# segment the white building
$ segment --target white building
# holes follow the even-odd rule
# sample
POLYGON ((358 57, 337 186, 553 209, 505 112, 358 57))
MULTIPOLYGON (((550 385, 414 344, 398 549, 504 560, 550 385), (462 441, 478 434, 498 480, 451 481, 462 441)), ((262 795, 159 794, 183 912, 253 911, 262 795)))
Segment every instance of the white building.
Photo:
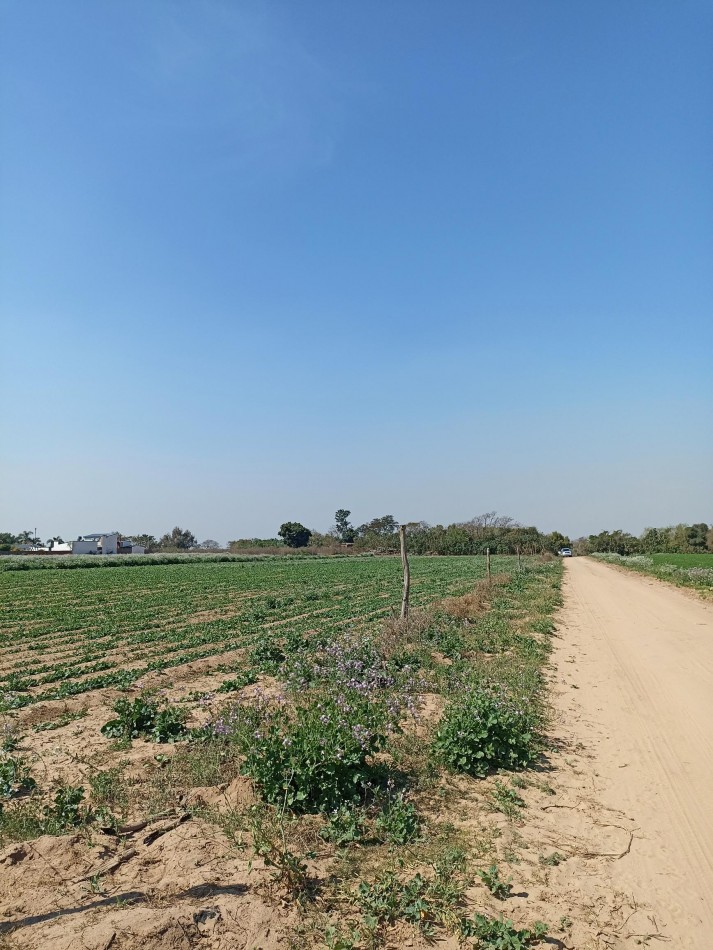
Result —
POLYGON ((78 539, 72 542, 72 554, 118 554, 118 534, 114 533, 96 533, 90 534, 80 535, 78 539))

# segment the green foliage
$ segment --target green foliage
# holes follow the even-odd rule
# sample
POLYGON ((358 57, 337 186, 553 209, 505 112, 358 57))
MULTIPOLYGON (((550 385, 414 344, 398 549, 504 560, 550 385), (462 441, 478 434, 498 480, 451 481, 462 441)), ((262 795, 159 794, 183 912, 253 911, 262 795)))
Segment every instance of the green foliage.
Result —
POLYGON ((463 851, 455 849, 446 853, 433 866, 434 874, 429 878, 417 874, 409 880, 403 882, 391 871, 387 871, 371 884, 363 881, 359 884, 356 900, 363 912, 366 926, 373 932, 378 926, 402 919, 418 927, 425 936, 432 937, 435 933, 435 924, 449 924, 456 916, 456 910, 462 901, 465 888, 463 873, 465 861, 463 851))
POLYGON ((675 554, 702 553, 713 550, 713 529, 707 524, 702 522, 691 525, 681 524, 665 527, 648 527, 638 538, 619 529, 591 535, 579 543, 585 553, 608 553, 628 557, 640 554, 675 554))
MULTIPOLYGON (((6 625, 0 639, 0 657, 9 673, 0 675, 0 712, 107 688, 125 688, 139 681, 147 670, 162 670, 243 647, 248 653, 258 642, 275 639, 273 631, 267 638, 261 627, 278 619, 285 622, 279 628, 290 633, 281 640, 283 651, 293 662, 301 640, 330 636, 359 616, 366 633, 378 630, 400 596, 400 565, 397 561, 367 557, 341 558, 306 558, 298 554, 262 560, 234 555, 167 554, 163 555, 35 559, 41 569, 26 570, 33 558, 0 558, 6 625), (18 643, 27 651, 22 670, 12 670, 18 643), (121 654, 136 657, 131 668, 119 668, 117 658, 121 654), (6 684, 14 671, 17 677, 13 682, 30 688, 32 692, 18 692, 6 684), (18 561, 20 569, 7 572, 7 562, 18 561)), ((413 608, 441 597, 464 594, 485 570, 481 558, 413 558, 411 562, 413 608)), ((504 571, 513 568, 508 558, 494 559, 493 570, 504 571)), ((458 653, 458 632, 453 625, 453 649, 445 653, 458 653)))
POLYGON ((90 778, 90 785, 92 802, 97 807, 108 809, 117 809, 122 813, 127 813, 129 801, 123 770, 120 766, 96 772, 90 778))
POLYGON ((282 664, 285 660, 285 654, 279 646, 273 642, 266 640, 261 642, 250 651, 249 660, 253 668, 260 673, 268 675, 274 675, 278 673, 282 664))
POLYGON ((421 824, 415 806, 404 798, 403 793, 399 793, 389 800, 387 804, 378 817, 376 823, 376 827, 390 843, 401 845, 415 841, 419 836, 421 829, 421 824))
POLYGON ((73 722, 86 717, 87 713, 87 709, 85 708, 74 712, 67 711, 56 719, 44 721, 33 726, 33 732, 39 732, 49 731, 61 728, 73 722))
POLYGON ((511 878, 504 880, 501 878, 499 868, 494 862, 487 870, 477 870, 477 874, 481 879, 491 893, 498 899, 504 900, 508 897, 512 889, 511 878))
MULTIPOLYGON (((32 776, 29 768, 22 758, 5 755, 0 756, 0 799, 9 799, 36 789, 36 781, 32 776)), ((0 800, 0 809, 2 805, 0 800)))
POLYGON ((364 832, 366 817, 362 809, 351 806, 343 805, 329 813, 327 824, 320 829, 320 836, 324 839, 332 842, 339 847, 360 840, 364 832))
POLYGON ((557 866, 566 860, 566 856, 556 851, 547 856, 541 855, 539 858, 539 863, 543 866, 557 866))
POLYGON ((158 548, 166 550, 189 550, 197 546, 197 540, 193 533, 188 530, 183 530, 176 525, 171 532, 164 535, 158 543, 158 548))
POLYGON ((516 929, 511 920, 503 919, 502 915, 497 919, 488 917, 482 914, 475 914, 473 918, 464 920, 461 926, 462 936, 475 938, 475 947, 484 950, 521 950, 541 943, 548 931, 547 925, 537 921, 531 928, 516 929))
POLYGON ((216 691, 219 693, 225 693, 234 691, 238 691, 255 682, 256 678, 254 672, 251 670, 239 673, 234 677, 226 679, 216 691))
POLYGON ((49 823, 56 822, 58 827, 63 830, 73 828, 86 823, 91 816, 91 811, 87 806, 82 807, 84 796, 84 787, 64 786, 59 787, 54 798, 54 806, 45 808, 45 814, 49 823))
MULTIPOLYGON (((98 816, 89 806, 84 804, 84 788, 61 784, 56 790, 52 804, 42 806, 37 797, 31 794, 28 798, 15 802, 12 806, 0 811, 0 843, 30 839, 44 834, 61 835, 73 829, 87 825, 98 816)), ((34 791, 34 783, 29 790, 34 791)))
POLYGON ((517 817, 522 809, 526 807, 525 802, 514 787, 507 786, 499 780, 496 780, 493 790, 491 792, 491 800, 495 809, 512 818, 517 817))
POLYGON ((345 509, 338 509, 335 514, 335 531, 340 541, 344 543, 351 543, 355 540, 357 533, 356 529, 349 522, 350 511, 345 509))
POLYGON ((167 704, 162 706, 159 702, 142 696, 131 701, 127 698, 121 698, 114 704, 113 709, 118 718, 109 721, 102 727, 101 732, 105 737, 120 740, 131 740, 141 737, 157 743, 174 742, 187 734, 185 726, 186 712, 176 707, 167 704))
POLYGON ((704 589, 713 588, 713 553, 654 554, 647 556, 640 555, 624 556, 613 553, 601 553, 592 555, 600 560, 643 573, 659 577, 678 584, 704 589))
POLYGON ((312 532, 303 525, 297 522, 287 522, 282 524, 278 532, 279 536, 289 548, 298 548, 308 546, 312 532))
POLYGON ((231 721, 231 737, 244 757, 243 771, 253 778, 267 801, 305 812, 329 812, 345 803, 356 803, 363 799, 369 784, 375 780, 376 771, 368 758, 381 749, 385 740, 381 710, 367 700, 355 701, 346 715, 336 699, 325 695, 320 703, 300 705, 291 716, 284 707, 262 703, 240 706, 231 721))
POLYGON ((536 758, 539 749, 538 718, 533 712, 531 705, 511 695, 500 686, 469 686, 447 706, 436 733, 434 744, 435 751, 450 769, 477 777, 483 777, 490 771, 498 768, 517 769, 527 766, 536 758))

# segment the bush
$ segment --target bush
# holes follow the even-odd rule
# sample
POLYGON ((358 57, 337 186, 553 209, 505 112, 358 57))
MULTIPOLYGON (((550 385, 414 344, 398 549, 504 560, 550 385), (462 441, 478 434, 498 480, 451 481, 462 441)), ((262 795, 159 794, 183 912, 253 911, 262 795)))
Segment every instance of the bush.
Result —
POLYGON ((330 812, 346 803, 363 801, 368 785, 375 779, 375 769, 367 760, 383 746, 385 739, 384 717, 381 708, 367 701, 351 698, 348 706, 326 695, 320 702, 298 706, 291 716, 281 704, 274 705, 261 698, 254 704, 240 704, 212 724, 213 732, 235 742, 244 758, 242 771, 253 778, 266 801, 306 812, 330 812))
POLYGON ((446 765, 453 770, 482 778, 490 771, 498 768, 513 769, 523 768, 532 762, 538 753, 539 739, 537 732, 538 717, 522 700, 518 701, 499 687, 472 687, 446 707, 435 737, 433 748, 446 765))

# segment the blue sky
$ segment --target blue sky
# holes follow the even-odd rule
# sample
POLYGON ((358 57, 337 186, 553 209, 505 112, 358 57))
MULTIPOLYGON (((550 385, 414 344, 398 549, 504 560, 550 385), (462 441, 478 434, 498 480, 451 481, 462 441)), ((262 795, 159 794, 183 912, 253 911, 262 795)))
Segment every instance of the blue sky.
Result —
POLYGON ((204 539, 271 535, 288 518, 325 530, 337 506, 350 508, 357 523, 385 513, 443 524, 495 508, 526 523, 577 535, 595 530, 713 519, 713 266, 713 7, 703 2, 657 0, 477 2, 401 0, 318 2, 0 0, 0 285, 3 481, 0 531, 38 528, 42 536, 102 530, 161 533, 180 523, 204 539))

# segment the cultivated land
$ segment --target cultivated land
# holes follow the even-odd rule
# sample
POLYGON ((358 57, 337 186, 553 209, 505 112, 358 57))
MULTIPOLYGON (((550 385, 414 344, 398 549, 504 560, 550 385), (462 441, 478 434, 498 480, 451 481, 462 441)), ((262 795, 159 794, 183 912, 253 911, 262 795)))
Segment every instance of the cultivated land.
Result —
POLYGON ((650 941, 666 939, 672 947, 710 950, 713 931, 713 732, 713 606, 693 599, 689 594, 583 557, 567 562, 564 589, 565 607, 561 614, 555 658, 560 674, 560 692, 556 702, 567 741, 582 748, 581 774, 561 801, 569 807, 572 825, 608 815, 606 830, 616 827, 622 852, 632 834, 630 851, 611 865, 611 879, 627 910, 627 919, 605 925, 603 930, 615 946, 648 935, 650 941))
MULTIPOLYGON (((358 558, 350 559, 285 559, 81 569, 10 571, 1 573, 2 603, 0 610, 0 711, 43 700, 61 699, 107 686, 127 686, 153 673, 249 647, 264 641, 266 632, 283 626, 295 638, 307 631, 326 634, 353 621, 375 628, 400 602, 400 562, 393 558, 358 558)), ((484 558, 413 558, 412 601, 415 606, 468 591, 484 573, 484 558)), ((493 571, 505 570, 515 562, 513 558, 493 558, 493 571)))
POLYGON ((105 570, 8 571, 4 576, 4 738, 0 769, 4 810, 0 816, 0 934, 11 947, 161 948, 188 947, 375 947, 405 941, 420 947, 436 936, 448 947, 538 945, 551 908, 527 882, 541 883, 564 857, 531 853, 524 859, 524 810, 554 793, 540 772, 519 774, 523 765, 544 762, 545 691, 541 671, 548 654, 562 566, 555 560, 494 558, 492 584, 484 582, 484 558, 412 558, 413 609, 407 627, 394 617, 400 600, 400 562, 392 558, 188 564, 105 570), (507 872, 519 863, 516 885, 507 872))
POLYGON ((575 950, 603 950, 668 939, 673 947, 702 950, 713 925, 703 904, 712 876, 704 854, 712 839, 704 798, 713 780, 707 723, 711 716, 710 610, 685 593, 587 559, 567 561, 566 606, 559 612, 562 562, 537 558, 493 558, 493 583, 486 583, 484 558, 412 558, 413 610, 407 626, 394 617, 400 600, 400 562, 392 558, 197 563, 83 570, 10 571, 1 575, 3 740, 0 764, 0 947, 108 950, 331 948, 459 946, 513 950, 547 944, 575 950))

